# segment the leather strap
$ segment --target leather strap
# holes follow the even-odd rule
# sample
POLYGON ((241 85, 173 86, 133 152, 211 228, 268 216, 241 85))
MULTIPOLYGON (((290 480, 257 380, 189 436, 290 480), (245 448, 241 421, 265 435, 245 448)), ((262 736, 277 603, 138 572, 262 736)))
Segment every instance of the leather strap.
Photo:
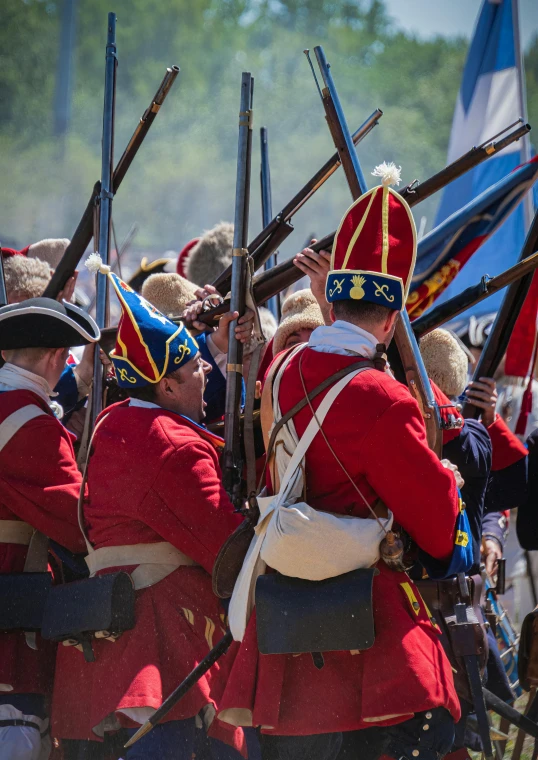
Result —
POLYGON ((23 719, 8 719, 4 720, 0 720, 0 727, 15 727, 19 726, 30 727, 35 729, 41 732, 40 726, 32 721, 28 721, 23 719))
MULTIPOLYGON (((270 436, 269 441, 266 447, 266 464, 258 485, 259 492, 265 475, 265 469, 270 459, 277 435, 281 428, 296 414, 304 408, 315 398, 325 390, 345 376, 362 368, 374 368, 374 363, 368 359, 361 359, 360 361, 354 362, 331 375, 319 384, 306 396, 297 403, 281 417, 275 425, 270 436)), ((267 383, 270 389, 267 392, 272 400, 272 390, 273 380, 282 363, 281 361, 275 368, 275 372, 272 372, 267 379, 267 383)), ((283 361, 288 357, 289 351, 282 357, 283 361)))

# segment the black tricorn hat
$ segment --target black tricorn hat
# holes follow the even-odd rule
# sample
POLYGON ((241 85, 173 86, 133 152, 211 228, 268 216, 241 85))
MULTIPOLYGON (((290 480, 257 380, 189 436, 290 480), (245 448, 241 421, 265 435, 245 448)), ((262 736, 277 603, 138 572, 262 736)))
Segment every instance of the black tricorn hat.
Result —
POLYGON ((99 341, 100 331, 93 318, 79 308, 65 301, 61 303, 50 298, 40 297, 25 300, 19 303, 8 305, 0 308, 0 350, 6 350, 24 348, 63 348, 87 344, 99 341))

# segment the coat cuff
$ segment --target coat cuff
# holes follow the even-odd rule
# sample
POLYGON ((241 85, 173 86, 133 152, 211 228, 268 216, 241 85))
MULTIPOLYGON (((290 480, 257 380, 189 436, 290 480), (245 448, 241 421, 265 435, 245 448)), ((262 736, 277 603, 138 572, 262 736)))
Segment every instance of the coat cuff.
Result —
POLYGON ((524 445, 508 427, 502 418, 497 414, 495 420, 487 429, 492 441, 492 471, 497 471, 510 466, 528 455, 528 451, 524 445))

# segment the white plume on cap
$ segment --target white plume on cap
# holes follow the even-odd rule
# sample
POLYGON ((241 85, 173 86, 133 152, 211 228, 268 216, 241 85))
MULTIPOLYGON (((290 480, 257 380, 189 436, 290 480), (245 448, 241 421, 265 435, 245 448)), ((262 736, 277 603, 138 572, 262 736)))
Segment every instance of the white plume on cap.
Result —
POLYGON ((110 273, 111 269, 108 265, 104 265, 101 256, 96 252, 92 252, 85 261, 85 265, 89 271, 93 274, 101 273, 104 274, 110 273))
POLYGON ((383 186, 388 187, 394 185, 398 186, 401 181, 401 166, 397 167, 393 162, 388 163, 384 162, 376 167, 372 173, 371 171, 372 176, 376 176, 381 178, 382 184, 383 186))

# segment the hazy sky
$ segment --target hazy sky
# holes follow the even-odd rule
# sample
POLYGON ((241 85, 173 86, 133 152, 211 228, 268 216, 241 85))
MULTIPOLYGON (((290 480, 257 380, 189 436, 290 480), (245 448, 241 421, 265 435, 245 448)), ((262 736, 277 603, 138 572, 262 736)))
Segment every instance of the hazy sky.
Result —
MULTIPOLYGON (((387 8, 397 25, 424 37, 440 35, 462 34, 469 37, 472 32, 475 20, 483 0, 385 0, 387 8)), ((522 45, 526 47, 533 36, 538 33, 538 0, 519 0, 521 37, 522 45)))

